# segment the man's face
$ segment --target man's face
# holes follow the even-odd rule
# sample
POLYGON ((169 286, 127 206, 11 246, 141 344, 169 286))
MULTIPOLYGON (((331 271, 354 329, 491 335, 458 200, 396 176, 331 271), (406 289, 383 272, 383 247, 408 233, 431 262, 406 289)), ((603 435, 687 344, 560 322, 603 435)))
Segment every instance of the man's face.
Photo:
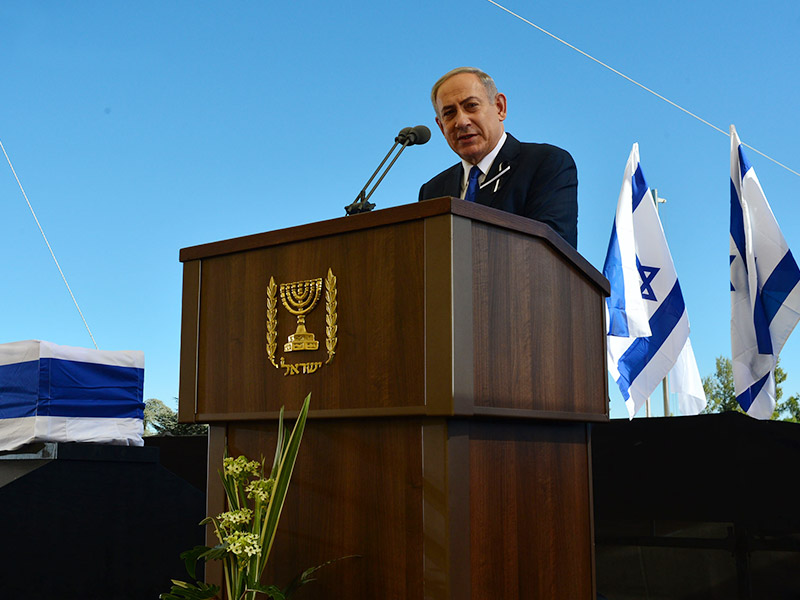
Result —
POLYGON ((439 88, 436 98, 437 117, 436 121, 452 150, 462 158, 472 164, 476 164, 492 150, 501 138, 504 130, 503 123, 506 116, 506 97, 500 93, 493 99, 488 98, 485 88, 477 76, 471 73, 459 73, 446 80, 439 88))

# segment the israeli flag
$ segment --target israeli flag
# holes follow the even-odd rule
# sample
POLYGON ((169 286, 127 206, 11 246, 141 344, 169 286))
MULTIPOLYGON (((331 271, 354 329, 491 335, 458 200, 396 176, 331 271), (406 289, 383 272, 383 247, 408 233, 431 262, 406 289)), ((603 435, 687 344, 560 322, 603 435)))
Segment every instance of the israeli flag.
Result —
POLYGON ((58 345, 43 341, 30 340, 0 345, 0 451, 14 450, 29 442, 87 442, 143 446, 143 402, 144 354, 139 351, 103 351, 58 345))
POLYGON ((800 318, 800 272, 767 201, 754 170, 745 155, 735 127, 731 124, 731 205, 730 232, 731 306, 731 338, 734 385, 738 403, 747 414, 760 419, 770 419, 776 406, 774 373, 779 353, 800 318))
POLYGON ((677 397, 679 410, 682 415, 697 415, 707 406, 707 400, 691 343, 688 337, 685 345, 668 376, 670 391, 677 397))
MULTIPOLYGON (((626 404, 630 418, 634 416, 682 355, 682 371, 699 376, 690 344, 685 352, 689 334, 689 322, 680 286, 651 192, 645 180, 639 161, 639 147, 635 142, 627 162, 608 250, 603 270, 610 283, 611 293, 606 305, 607 323, 608 368, 618 385, 626 404)), ((705 394, 695 405, 705 406, 705 394)), ((698 394, 694 386, 690 393, 698 394)), ((687 410, 694 410, 686 403, 687 410)))

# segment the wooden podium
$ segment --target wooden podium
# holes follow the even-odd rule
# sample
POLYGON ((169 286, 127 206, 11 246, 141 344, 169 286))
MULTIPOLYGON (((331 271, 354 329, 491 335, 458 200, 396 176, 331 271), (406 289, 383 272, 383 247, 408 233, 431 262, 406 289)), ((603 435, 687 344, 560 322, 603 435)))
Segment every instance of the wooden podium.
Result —
POLYGON ((608 420, 603 301, 609 290, 606 279, 548 227, 537 222, 456 199, 440 199, 183 249, 184 272, 179 420, 210 423, 208 505, 211 512, 223 511, 223 495, 217 475, 226 443, 231 455, 273 457, 278 410, 283 404, 292 418, 309 392, 313 393, 309 420, 265 581, 282 585, 302 569, 345 555, 360 555, 327 567, 297 598, 349 598, 377 600, 591 599, 595 598, 590 446, 590 423, 608 420), (290 334, 300 348, 314 335, 318 350, 285 350, 290 334), (303 314, 305 333, 287 306, 303 314))

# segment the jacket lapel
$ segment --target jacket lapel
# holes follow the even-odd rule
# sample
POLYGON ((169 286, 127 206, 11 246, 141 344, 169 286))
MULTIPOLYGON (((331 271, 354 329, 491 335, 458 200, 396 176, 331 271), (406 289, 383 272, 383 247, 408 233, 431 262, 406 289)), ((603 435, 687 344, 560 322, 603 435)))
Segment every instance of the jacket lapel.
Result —
POLYGON ((518 157, 520 150, 520 143, 509 133, 505 142, 494 161, 478 193, 476 201, 481 204, 492 207, 498 206, 503 196, 503 189, 515 172, 518 165, 518 157))
POLYGON ((463 172, 463 167, 460 162, 448 170, 446 180, 444 183, 445 189, 443 195, 459 198, 461 195, 463 172))

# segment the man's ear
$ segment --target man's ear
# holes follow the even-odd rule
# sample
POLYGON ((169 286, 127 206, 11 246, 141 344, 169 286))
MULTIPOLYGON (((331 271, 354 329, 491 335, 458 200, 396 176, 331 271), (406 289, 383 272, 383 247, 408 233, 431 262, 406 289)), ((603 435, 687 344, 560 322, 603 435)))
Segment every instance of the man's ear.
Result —
POLYGON ((498 112, 498 116, 500 121, 505 120, 507 112, 507 100, 504 94, 498 93, 495 98, 495 106, 498 112))
POLYGON ((441 132, 444 134, 444 131, 443 126, 438 116, 435 119, 436 122, 441 132))

